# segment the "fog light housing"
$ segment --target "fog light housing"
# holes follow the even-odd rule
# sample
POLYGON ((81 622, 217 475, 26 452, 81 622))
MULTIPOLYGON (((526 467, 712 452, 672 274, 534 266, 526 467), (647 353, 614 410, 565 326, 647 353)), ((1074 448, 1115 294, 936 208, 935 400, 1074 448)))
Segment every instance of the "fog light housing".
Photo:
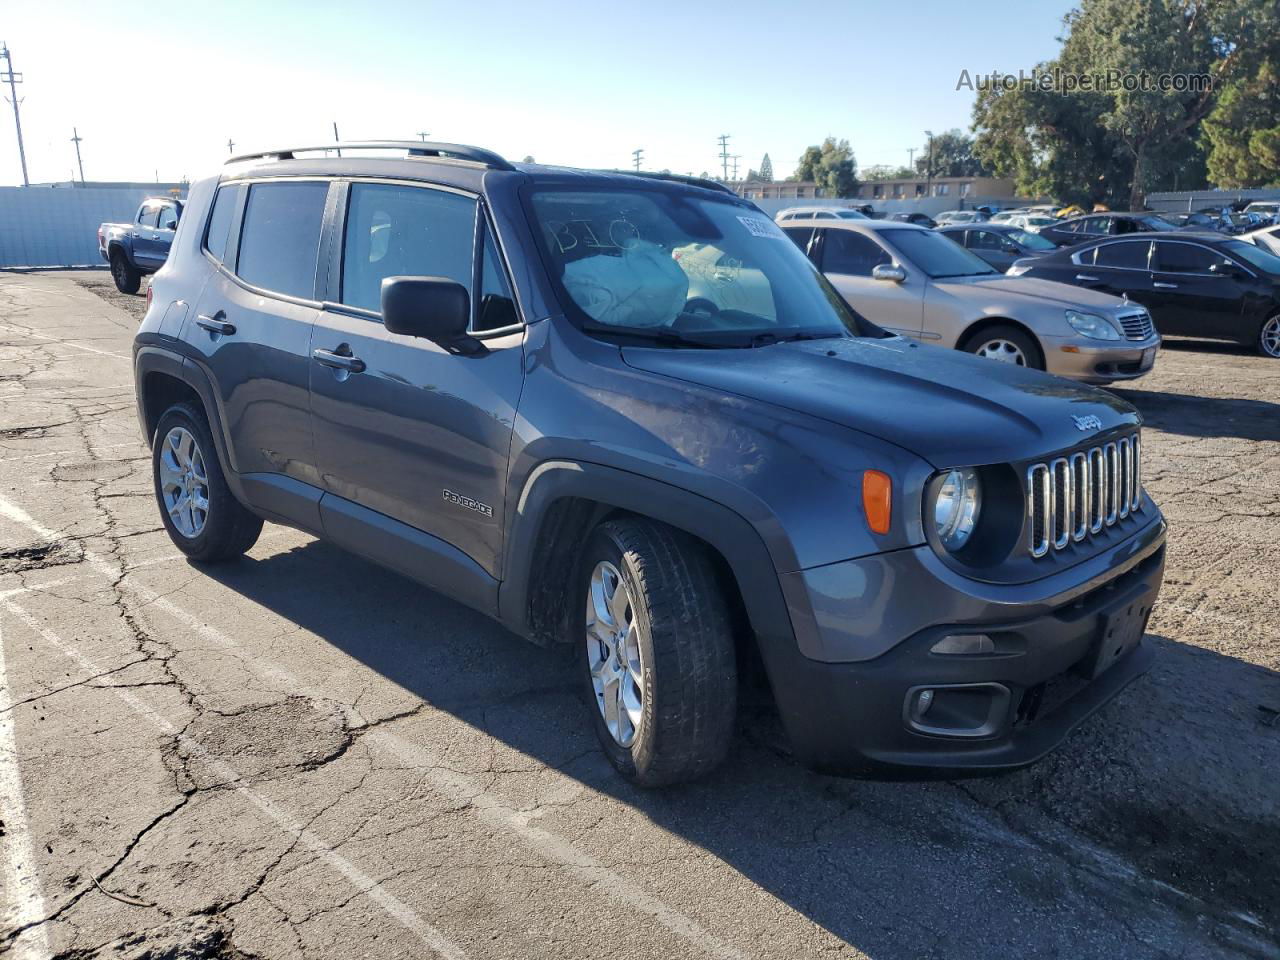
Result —
POLYGON ((990 654, 995 652, 995 644, 991 637, 985 634, 953 634, 945 636, 933 645, 931 652, 935 654, 948 655, 965 655, 990 654))

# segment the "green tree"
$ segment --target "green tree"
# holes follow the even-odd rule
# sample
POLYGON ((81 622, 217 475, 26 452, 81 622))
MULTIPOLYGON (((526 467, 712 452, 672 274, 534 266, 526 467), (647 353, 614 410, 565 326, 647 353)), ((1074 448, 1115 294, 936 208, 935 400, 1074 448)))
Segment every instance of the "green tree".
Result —
POLYGON ((847 140, 827 137, 821 146, 809 146, 801 156, 794 178, 798 180, 812 180, 830 195, 836 197, 847 197, 852 195, 857 185, 855 158, 847 140))
MULTIPOLYGON (((989 173, 982 161, 974 152, 974 139, 956 128, 934 136, 932 146, 933 169, 932 177, 973 177, 989 173)), ((917 173, 908 175, 928 176, 929 172, 930 145, 926 139, 915 161, 917 173)))
POLYGON ((1242 64, 1238 76, 1223 87, 1213 110, 1206 118, 1202 128, 1209 178, 1217 185, 1230 188, 1253 187, 1280 183, 1280 6, 1264 4, 1258 9, 1250 11, 1251 26, 1264 42, 1250 62, 1242 64))
POLYGON ((892 165, 875 165, 862 169, 859 173, 861 179, 868 182, 901 179, 909 179, 916 176, 915 172, 906 166, 896 167, 892 165))
POLYGON ((759 178, 765 182, 771 182, 774 178, 772 162, 768 153, 766 152, 763 158, 759 172, 759 178))

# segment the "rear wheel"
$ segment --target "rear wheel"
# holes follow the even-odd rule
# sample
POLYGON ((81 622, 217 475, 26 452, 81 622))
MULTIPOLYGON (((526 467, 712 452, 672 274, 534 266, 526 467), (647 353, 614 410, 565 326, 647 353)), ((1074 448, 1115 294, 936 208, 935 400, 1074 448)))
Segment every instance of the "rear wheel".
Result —
POLYGON ((130 264, 126 256, 117 248, 110 254, 110 267, 114 283, 120 292, 128 294, 136 294, 140 288, 141 280, 141 273, 130 264))
POLYGON ((737 673, 729 613, 706 548, 679 532, 645 519, 609 521, 593 531, 583 555, 578 590, 585 687, 591 720, 604 751, 620 773, 639 786, 654 787, 693 779, 718 766, 728 750, 736 709, 737 673))
POLYGON ((1263 326, 1260 331, 1257 345, 1259 352, 1266 356, 1280 359, 1280 312, 1270 318, 1263 326))
POLYGON ((183 402, 170 407, 159 419, 152 447, 154 488, 163 523, 174 544, 194 561, 214 562, 239 556, 252 547, 261 532, 263 521, 245 508, 230 491, 221 468, 206 419, 201 411, 183 402))
POLYGON ((1018 327, 1006 324, 1000 324, 987 327, 968 337, 961 349, 979 356, 1010 364, 1044 370, 1044 362, 1041 351, 1034 338, 1018 327))

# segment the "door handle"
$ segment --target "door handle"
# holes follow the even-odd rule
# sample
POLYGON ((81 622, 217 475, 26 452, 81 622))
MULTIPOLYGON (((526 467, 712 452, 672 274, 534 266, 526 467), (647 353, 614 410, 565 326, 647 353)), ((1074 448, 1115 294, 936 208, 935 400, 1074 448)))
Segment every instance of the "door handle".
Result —
POLYGON ((1153 287, 1159 289, 1177 289, 1179 285, 1175 284, 1155 281, 1157 282, 1153 282, 1153 287))
POLYGON ((341 355, 329 350, 317 348, 313 352, 313 358, 323 365, 353 373, 362 373, 366 368, 366 363, 357 357, 341 355))
POLYGON ((223 315, 220 311, 213 316, 198 315, 196 322, 198 326, 212 333, 227 335, 235 334, 236 328, 233 324, 222 319, 223 315))
POLYGON ((1074 277, 1077 281, 1090 282, 1098 282, 1098 278, 1094 276, 1085 274, 1078 274, 1074 277))

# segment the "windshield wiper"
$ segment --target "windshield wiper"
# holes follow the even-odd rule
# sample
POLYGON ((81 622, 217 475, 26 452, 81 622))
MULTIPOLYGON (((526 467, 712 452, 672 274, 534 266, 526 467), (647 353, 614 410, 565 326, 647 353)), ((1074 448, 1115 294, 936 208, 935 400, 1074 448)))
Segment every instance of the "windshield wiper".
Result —
POLYGON ((585 332, 631 338, 652 343, 712 349, 719 349, 739 346, 737 344, 720 341, 711 341, 689 336, 667 328, 640 328, 602 324, 582 324, 581 329, 585 332))

